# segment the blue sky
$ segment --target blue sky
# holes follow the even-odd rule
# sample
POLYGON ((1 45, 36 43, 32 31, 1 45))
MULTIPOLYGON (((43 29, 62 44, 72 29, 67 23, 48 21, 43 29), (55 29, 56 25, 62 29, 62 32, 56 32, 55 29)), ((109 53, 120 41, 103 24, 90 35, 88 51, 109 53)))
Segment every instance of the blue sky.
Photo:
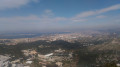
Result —
POLYGON ((69 31, 73 30, 86 29, 107 28, 112 28, 119 27, 120 25, 120 0, 0 0, 0 32, 9 31, 47 31, 69 31))

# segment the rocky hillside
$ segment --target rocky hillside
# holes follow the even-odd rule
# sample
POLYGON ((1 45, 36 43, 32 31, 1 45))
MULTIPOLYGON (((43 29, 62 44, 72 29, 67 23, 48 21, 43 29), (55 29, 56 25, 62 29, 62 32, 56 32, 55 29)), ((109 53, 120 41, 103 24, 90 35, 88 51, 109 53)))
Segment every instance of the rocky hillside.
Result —
POLYGON ((114 39, 111 41, 100 45, 96 45, 90 46, 87 48, 92 51, 97 50, 115 50, 120 51, 120 39, 114 39))

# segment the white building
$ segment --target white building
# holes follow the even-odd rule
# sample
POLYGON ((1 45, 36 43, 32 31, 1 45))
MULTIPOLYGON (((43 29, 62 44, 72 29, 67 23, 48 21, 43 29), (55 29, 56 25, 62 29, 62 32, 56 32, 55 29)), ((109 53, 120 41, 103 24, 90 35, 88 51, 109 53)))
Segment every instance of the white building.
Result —
POLYGON ((10 57, 5 56, 1 55, 0 56, 0 67, 8 67, 10 62, 8 60, 10 57))
POLYGON ((30 64, 32 63, 32 61, 28 61, 25 63, 30 64))
POLYGON ((118 66, 116 67, 120 67, 120 64, 115 64, 118 66))
POLYGON ((49 57, 53 55, 53 53, 52 53, 45 55, 46 58, 49 57))

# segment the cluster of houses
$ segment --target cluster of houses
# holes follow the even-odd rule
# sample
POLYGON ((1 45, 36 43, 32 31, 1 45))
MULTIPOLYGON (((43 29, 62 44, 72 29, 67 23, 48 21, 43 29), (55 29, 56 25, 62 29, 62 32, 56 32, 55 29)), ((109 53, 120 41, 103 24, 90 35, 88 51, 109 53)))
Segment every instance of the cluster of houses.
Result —
POLYGON ((64 61, 68 61, 71 60, 72 56, 72 53, 66 52, 65 50, 59 49, 54 51, 54 52, 44 55, 43 55, 39 53, 34 50, 28 49, 30 50, 23 50, 21 51, 25 54, 23 55, 30 57, 27 59, 30 59, 25 62, 28 64, 32 64, 33 61, 31 61, 35 58, 37 58, 39 60, 39 64, 40 64, 44 67, 49 63, 54 62, 58 67, 62 67, 63 63, 62 64, 63 59, 64 61))
POLYGON ((72 56, 72 53, 66 52, 66 51, 61 49, 55 50, 54 51, 54 52, 44 55, 41 54, 36 51, 37 50, 31 49, 27 49, 29 50, 22 50, 23 53, 26 58, 23 63, 22 61, 21 63, 21 59, 24 59, 22 58, 21 58, 10 61, 8 60, 12 57, 0 55, 0 67, 30 67, 34 61, 34 59, 35 59, 39 60, 39 64, 43 65, 42 66, 42 67, 46 67, 48 65, 46 64, 55 63, 55 65, 57 65, 59 67, 63 67, 63 62, 61 61, 67 61, 71 60, 72 56))

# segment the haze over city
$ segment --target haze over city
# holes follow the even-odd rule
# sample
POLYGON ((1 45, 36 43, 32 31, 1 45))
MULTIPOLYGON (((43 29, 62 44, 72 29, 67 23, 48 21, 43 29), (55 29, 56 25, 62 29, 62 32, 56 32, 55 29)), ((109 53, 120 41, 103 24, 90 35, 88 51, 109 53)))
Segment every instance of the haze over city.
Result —
POLYGON ((120 24, 120 0, 0 0, 0 32, 17 31, 17 32, 22 31, 41 31, 39 32, 48 31, 69 31, 85 29, 106 29, 119 28, 120 24))

